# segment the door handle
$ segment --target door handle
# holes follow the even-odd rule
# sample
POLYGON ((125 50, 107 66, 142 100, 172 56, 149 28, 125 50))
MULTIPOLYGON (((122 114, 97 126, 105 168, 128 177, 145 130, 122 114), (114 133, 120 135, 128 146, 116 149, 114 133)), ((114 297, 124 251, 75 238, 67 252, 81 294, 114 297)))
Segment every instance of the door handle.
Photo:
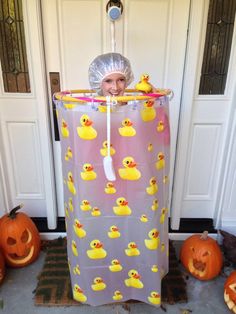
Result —
POLYGON ((53 125, 54 123, 54 133, 55 141, 60 141, 60 139, 58 125, 56 111, 56 106, 53 101, 53 94, 57 92, 60 92, 61 88, 60 87, 60 73, 58 72, 49 72, 50 87, 52 103, 53 125))

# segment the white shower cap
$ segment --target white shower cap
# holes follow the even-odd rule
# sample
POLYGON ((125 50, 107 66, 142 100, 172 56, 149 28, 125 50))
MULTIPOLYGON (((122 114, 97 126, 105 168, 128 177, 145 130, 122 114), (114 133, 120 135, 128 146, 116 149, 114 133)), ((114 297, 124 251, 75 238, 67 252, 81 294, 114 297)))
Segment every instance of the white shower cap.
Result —
POLYGON ((101 94, 101 84, 104 78, 109 75, 113 73, 121 73, 126 79, 126 88, 133 80, 133 75, 131 67, 129 60, 120 54, 118 53, 107 53, 98 56, 93 60, 89 67, 88 74, 89 78, 89 82, 92 89, 97 91, 98 94, 101 94))

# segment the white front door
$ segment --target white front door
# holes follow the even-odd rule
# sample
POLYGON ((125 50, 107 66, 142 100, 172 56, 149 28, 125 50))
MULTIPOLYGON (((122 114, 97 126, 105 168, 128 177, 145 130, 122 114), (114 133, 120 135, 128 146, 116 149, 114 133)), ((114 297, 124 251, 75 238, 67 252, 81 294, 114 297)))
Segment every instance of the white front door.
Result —
MULTIPOLYGON (((173 169, 178 125, 182 82, 185 57, 190 0, 168 0, 164 1, 156 0, 123 0, 124 11, 120 19, 115 23, 116 33, 116 51, 122 53, 130 59, 135 77, 135 83, 139 80, 141 73, 149 73, 152 83, 157 87, 171 88, 175 95, 170 105, 170 116, 172 137, 171 150, 171 170, 170 177, 172 186, 173 169)), ((94 0, 81 1, 77 0, 72 1, 66 0, 41 0, 42 5, 43 28, 45 47, 47 72, 60 72, 61 90, 89 88, 88 81, 88 67, 91 61, 98 55, 112 50, 110 31, 111 25, 106 13, 106 5, 108 1, 94 0)), ((63 196, 60 155, 60 143, 54 140, 54 154, 57 184, 57 195, 59 210, 59 216, 64 216, 63 196)))
MULTIPOLYGON (((0 194, 1 198, 0 203, 0 213, 3 214, 15 206, 24 203, 23 210, 32 217, 48 217, 48 228, 56 228, 56 204, 54 188, 54 180, 50 124, 50 118, 48 108, 48 99, 45 74, 44 69, 44 58, 42 42, 42 30, 40 22, 40 2, 37 0, 22 0, 24 28, 23 30, 21 19, 22 21, 21 10, 16 7, 15 14, 12 9, 6 10, 6 1, 4 4, 4 17, 1 23, 6 23, 2 36, 4 44, 3 49, 8 49, 5 53, 12 56, 9 63, 2 57, 0 70, 4 70, 11 61, 9 72, 6 70, 8 77, 4 85, 3 75, 0 75, 0 120, 1 124, 0 131, 0 194), (24 66, 27 70, 27 62, 29 70, 29 82, 25 92, 19 92, 18 87, 14 93, 11 88, 7 88, 6 85, 19 85, 19 76, 25 74, 20 63, 24 63, 24 66), (18 49, 13 45, 24 45, 24 40, 17 42, 18 37, 24 33, 25 34, 26 56, 22 57, 22 50, 18 49), (12 47, 9 46, 12 39, 12 47), (21 58, 25 58, 23 62, 21 58)), ((17 2, 13 5, 17 7, 17 2)))

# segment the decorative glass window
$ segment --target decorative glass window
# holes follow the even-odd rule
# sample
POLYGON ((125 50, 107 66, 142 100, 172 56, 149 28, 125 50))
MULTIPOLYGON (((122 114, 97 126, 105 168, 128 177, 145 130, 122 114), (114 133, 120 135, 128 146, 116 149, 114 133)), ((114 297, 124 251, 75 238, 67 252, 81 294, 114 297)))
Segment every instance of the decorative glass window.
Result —
POLYGON ((234 25, 236 6, 236 0, 210 0, 208 16, 208 20, 206 34, 204 53, 200 81, 199 94, 207 95, 208 94, 224 94, 226 82, 231 48, 234 25))
POLYGON ((0 56, 4 89, 5 92, 18 93, 30 93, 30 85, 27 60, 25 39, 23 18, 22 9, 22 0, 1 0, 0 3, 0 56))

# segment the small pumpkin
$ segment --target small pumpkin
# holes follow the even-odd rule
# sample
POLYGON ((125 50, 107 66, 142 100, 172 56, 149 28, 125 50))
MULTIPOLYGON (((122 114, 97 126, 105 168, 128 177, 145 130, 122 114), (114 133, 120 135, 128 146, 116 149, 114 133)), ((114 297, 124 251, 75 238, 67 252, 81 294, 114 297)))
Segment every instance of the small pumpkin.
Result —
POLYGON ((2 253, 1 252, 0 250, 0 284, 1 284, 5 276, 5 261, 2 253))
POLYGON ((224 299, 229 309, 234 313, 236 313, 236 271, 233 271, 226 280, 224 286, 224 299))
POLYGON ((23 206, 22 204, 11 210, 9 214, 5 214, 0 220, 0 246, 6 262, 6 264, 12 267, 22 267, 27 265, 31 263, 36 260, 40 252, 40 236, 38 231, 34 223, 28 215, 22 212, 16 212, 23 206))
POLYGON ((183 265, 191 274, 191 275, 200 280, 208 280, 212 279, 217 276, 220 272, 222 267, 223 262, 223 258, 222 253, 218 244, 216 240, 208 236, 208 231, 203 231, 205 232, 201 235, 196 234, 191 236, 185 240, 181 248, 180 255, 180 259, 183 265))

